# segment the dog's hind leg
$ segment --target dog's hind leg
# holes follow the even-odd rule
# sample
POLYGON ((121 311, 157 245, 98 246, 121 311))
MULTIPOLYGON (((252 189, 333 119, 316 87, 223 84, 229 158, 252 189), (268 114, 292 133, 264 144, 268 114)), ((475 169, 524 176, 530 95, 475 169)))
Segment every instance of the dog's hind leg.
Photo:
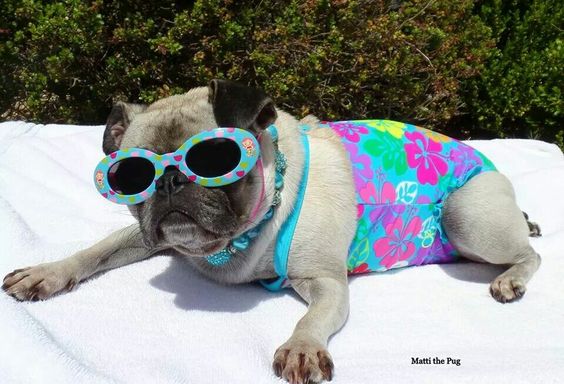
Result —
POLYGON ((539 267, 541 259, 529 243, 529 227, 523 214, 517 206, 512 186, 506 177, 496 172, 486 172, 473 178, 447 198, 443 211, 442 224, 449 241, 462 256, 473 261, 507 265, 510 267, 490 284, 490 292, 497 301, 505 303, 520 298, 525 292, 527 283, 539 267))

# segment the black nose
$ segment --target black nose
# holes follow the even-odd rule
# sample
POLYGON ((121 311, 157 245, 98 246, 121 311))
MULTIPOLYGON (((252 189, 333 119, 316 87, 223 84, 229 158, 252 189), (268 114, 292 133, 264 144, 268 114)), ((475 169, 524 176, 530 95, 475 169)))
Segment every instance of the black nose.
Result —
POLYGON ((157 193, 162 195, 169 196, 177 193, 183 188, 185 184, 189 182, 186 176, 182 173, 176 167, 172 166, 167 166, 164 173, 157 181, 156 184, 157 193))

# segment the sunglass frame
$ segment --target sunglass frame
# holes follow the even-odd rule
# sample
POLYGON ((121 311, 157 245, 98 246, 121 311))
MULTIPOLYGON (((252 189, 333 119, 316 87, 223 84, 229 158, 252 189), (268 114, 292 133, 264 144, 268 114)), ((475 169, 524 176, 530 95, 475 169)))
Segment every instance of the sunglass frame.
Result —
POLYGON ((175 152, 163 154, 156 154, 146 149, 138 148, 123 148, 108 155, 99 162, 94 171, 94 184, 101 195, 114 203, 131 205, 140 203, 148 199, 156 190, 156 182, 164 173, 166 166, 176 166, 190 181, 206 187, 217 187, 227 185, 238 181, 253 169, 260 155, 260 146, 254 135, 248 131, 238 128, 222 127, 201 132, 184 142, 175 152), (188 168, 185 159, 191 148, 201 142, 217 138, 222 138, 232 140, 239 146, 241 153, 240 161, 233 170, 219 177, 205 177, 197 175, 188 168), (114 164, 122 160, 135 157, 145 158, 153 164, 155 171, 154 179, 144 191, 131 195, 120 194, 112 189, 108 180, 108 172, 114 164))

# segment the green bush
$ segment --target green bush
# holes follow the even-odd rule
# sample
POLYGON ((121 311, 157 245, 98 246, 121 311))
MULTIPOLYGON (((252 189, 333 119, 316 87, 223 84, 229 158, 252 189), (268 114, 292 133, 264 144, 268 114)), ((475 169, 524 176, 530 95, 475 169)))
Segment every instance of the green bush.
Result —
POLYGON ((239 80, 265 89, 281 107, 299 116, 313 113, 324 119, 389 118, 423 124, 456 136, 474 136, 479 130, 507 136, 526 133, 553 140, 561 129, 561 105, 557 72, 561 72, 562 44, 560 31, 562 10, 549 11, 549 1, 484 1, 478 4, 470 0, 434 1, 368 1, 324 0, 290 1, 264 0, 249 1, 219 0, 185 2, 159 1, 4 0, 0 4, 0 113, 4 119, 22 118, 43 122, 103 123, 112 103, 118 100, 148 102, 204 84, 215 77, 239 80), (549 17, 555 28, 543 24, 549 17), (550 31, 545 37, 535 33, 550 31))
POLYGON ((488 0, 479 5, 478 10, 482 18, 492 29, 497 45, 480 76, 467 82, 465 92, 472 124, 495 133, 503 137, 532 137, 556 142, 564 149, 563 135, 564 131, 563 121, 564 101, 562 93, 564 68, 564 45, 562 30, 564 23, 564 7, 556 2, 541 0, 488 0))

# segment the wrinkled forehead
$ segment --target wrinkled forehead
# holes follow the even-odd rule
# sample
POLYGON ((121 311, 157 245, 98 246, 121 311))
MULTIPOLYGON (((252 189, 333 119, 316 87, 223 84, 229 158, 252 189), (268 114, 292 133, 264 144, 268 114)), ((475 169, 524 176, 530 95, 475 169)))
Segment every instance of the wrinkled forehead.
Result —
POLYGON ((214 117, 212 105, 208 102, 208 88, 197 88, 183 95, 179 95, 160 100, 148 107, 146 111, 135 116, 125 134, 120 148, 135 147, 148 149, 156 153, 165 153, 174 152, 189 138, 203 131, 210 130, 218 127, 214 117))

